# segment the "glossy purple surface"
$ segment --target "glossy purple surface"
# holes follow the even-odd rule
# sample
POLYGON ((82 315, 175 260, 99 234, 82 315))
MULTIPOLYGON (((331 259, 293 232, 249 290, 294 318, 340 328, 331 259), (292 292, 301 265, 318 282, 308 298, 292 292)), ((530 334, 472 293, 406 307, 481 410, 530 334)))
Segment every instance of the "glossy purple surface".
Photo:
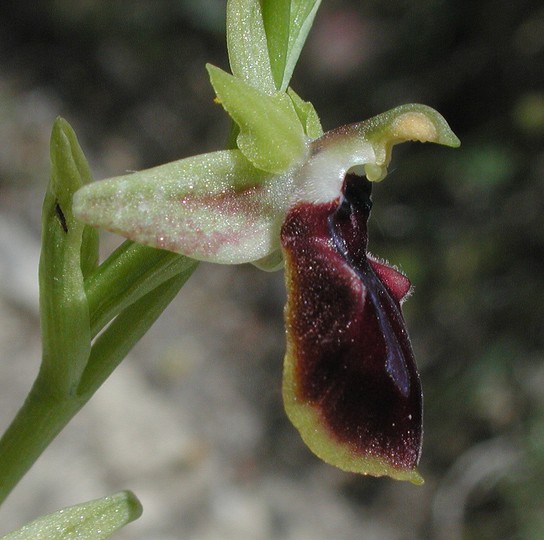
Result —
POLYGON ((422 394, 414 357, 399 303, 410 289, 407 278, 386 264, 370 258, 367 253, 367 223, 371 208, 370 183, 364 178, 348 175, 344 184, 344 194, 341 201, 323 205, 299 204, 290 211, 282 229, 281 239, 286 255, 288 278, 290 286, 287 314, 288 329, 295 345, 296 357, 295 375, 298 398, 316 409, 332 438, 351 447, 353 452, 384 458, 395 467, 412 469, 416 466, 420 455, 422 431, 422 394))

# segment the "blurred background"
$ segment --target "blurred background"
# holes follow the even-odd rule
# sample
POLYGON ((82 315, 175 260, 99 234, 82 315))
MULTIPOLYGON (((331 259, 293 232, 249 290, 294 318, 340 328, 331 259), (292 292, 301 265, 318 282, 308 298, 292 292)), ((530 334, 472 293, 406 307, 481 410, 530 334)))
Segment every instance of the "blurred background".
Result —
MULTIPOLYGON (((544 8, 539 0, 480 0, 324 0, 291 83, 298 93, 316 106, 325 129, 366 118, 406 102, 423 102, 441 111, 463 143, 459 150, 410 143, 397 147, 389 178, 375 188, 370 251, 403 268, 416 288, 405 309, 425 394, 425 440, 420 469, 426 480, 424 487, 342 473, 322 463, 307 450, 282 410, 280 390, 284 342, 282 312, 285 296, 282 272, 267 275, 250 266, 226 267, 202 264, 167 312, 87 406, 57 439, 14 492, 0 513, 0 534, 41 514, 125 488, 134 489, 144 505, 144 516, 117 535, 118 539, 151 540, 272 540, 544 539, 544 8)), ((206 61, 228 69, 224 30, 225 0, 37 1, 0 3, 0 427, 7 426, 34 380, 40 356, 37 286, 41 204, 48 176, 48 140, 52 122, 59 113, 74 126, 97 179, 224 147, 229 125, 226 116, 215 103, 204 67, 206 61)), ((120 241, 112 236, 104 236, 104 255, 120 241)))

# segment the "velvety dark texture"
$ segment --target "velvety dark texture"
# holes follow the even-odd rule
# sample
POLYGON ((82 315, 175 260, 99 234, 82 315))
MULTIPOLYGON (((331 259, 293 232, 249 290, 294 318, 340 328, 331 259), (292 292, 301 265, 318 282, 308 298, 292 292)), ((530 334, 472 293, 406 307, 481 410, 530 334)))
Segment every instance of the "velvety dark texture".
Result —
POLYGON ((399 303, 411 287, 407 278, 386 264, 375 260, 367 255, 367 224, 371 207, 371 183, 360 177, 348 175, 345 180, 342 200, 328 204, 314 205, 302 202, 290 211, 282 228, 281 239, 287 254, 291 285, 288 313, 288 330, 294 338, 297 365, 295 372, 298 398, 317 409, 332 438, 350 446, 357 453, 382 457, 396 467, 413 469, 419 460, 422 432, 422 394, 414 357, 399 303))

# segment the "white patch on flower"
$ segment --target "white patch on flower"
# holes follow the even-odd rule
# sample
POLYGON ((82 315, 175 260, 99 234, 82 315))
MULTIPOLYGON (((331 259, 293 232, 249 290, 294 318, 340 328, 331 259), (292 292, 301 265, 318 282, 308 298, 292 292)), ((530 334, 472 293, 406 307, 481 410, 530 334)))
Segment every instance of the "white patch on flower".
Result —
POLYGON ((292 204, 299 202, 309 202, 313 204, 327 203, 339 197, 341 193, 343 183, 347 172, 352 170, 357 174, 361 175, 362 167, 376 162, 376 156, 373 145, 359 137, 344 137, 340 136, 327 138, 327 134, 315 143, 314 153, 299 171, 295 177, 295 189, 293 196, 292 204))

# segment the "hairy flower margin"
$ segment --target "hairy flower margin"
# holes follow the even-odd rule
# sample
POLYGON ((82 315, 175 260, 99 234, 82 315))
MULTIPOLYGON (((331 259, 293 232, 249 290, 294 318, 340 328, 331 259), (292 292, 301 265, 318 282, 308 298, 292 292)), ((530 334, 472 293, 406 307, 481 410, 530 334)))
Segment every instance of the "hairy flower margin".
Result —
POLYGON ((73 214, 85 223, 120 234, 142 244, 179 253, 195 259, 225 264, 251 263, 266 271, 285 267, 288 296, 286 311, 287 350, 284 363, 283 395, 287 414, 311 450, 325 461, 344 470, 422 483, 417 467, 421 451, 422 425, 422 399, 420 382, 400 305, 410 290, 409 280, 395 269, 367 254, 367 222, 371 208, 370 187, 386 176, 393 145, 406 141, 432 142, 454 147, 460 144, 441 115, 427 106, 415 104, 401 106, 363 122, 345 126, 323 133, 315 108, 288 87, 290 76, 319 5, 317 0, 296 0, 277 2, 253 0, 229 0, 227 7, 227 40, 232 75, 212 65, 206 66, 217 98, 234 122, 235 148, 194 156, 140 172, 92 183, 79 190, 73 198, 73 214))

